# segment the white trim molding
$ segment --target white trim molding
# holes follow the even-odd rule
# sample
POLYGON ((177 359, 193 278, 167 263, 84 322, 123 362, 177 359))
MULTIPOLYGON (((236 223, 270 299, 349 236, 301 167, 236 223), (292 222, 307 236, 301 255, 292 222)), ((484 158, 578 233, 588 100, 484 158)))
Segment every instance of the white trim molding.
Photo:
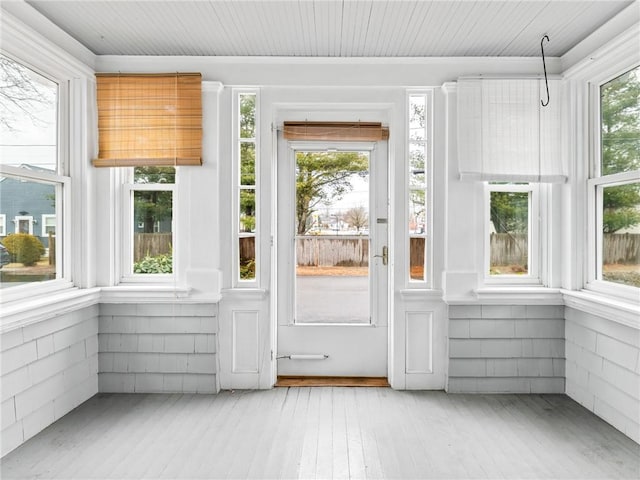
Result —
POLYGON ((602 317, 610 321, 618 323, 640 330, 640 304, 627 301, 600 294, 584 291, 573 291, 561 289, 560 292, 564 300, 564 305, 584 312, 602 317))

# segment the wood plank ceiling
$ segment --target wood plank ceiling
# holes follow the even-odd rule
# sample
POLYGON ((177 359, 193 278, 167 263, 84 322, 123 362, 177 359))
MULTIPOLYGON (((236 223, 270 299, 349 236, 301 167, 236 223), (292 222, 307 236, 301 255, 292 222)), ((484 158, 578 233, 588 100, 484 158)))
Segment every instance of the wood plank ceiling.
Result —
POLYGON ((496 1, 316 0, 232 1, 226 0, 144 1, 26 0, 29 4, 95 53, 104 55, 270 56, 359 57, 486 56, 539 56, 541 35, 548 34, 551 40, 544 50, 548 56, 560 56, 630 4, 633 0, 559 1, 496 1))

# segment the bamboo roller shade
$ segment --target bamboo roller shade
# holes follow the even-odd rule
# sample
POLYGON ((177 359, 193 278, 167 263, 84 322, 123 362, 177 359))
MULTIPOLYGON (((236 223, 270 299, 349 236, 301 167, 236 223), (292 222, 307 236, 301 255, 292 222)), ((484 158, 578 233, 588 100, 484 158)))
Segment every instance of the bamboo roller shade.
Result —
POLYGON ((202 165, 202 116, 201 73, 141 74, 121 74, 97 73, 96 77, 97 83, 97 94, 99 149, 98 158, 93 160, 93 165, 97 167, 162 166, 202 165))
POLYGON ((290 140, 300 140, 357 141, 377 141, 389 139, 389 131, 388 127, 383 127, 381 123, 373 122, 318 122, 296 121, 285 121, 283 133, 284 138, 290 140))

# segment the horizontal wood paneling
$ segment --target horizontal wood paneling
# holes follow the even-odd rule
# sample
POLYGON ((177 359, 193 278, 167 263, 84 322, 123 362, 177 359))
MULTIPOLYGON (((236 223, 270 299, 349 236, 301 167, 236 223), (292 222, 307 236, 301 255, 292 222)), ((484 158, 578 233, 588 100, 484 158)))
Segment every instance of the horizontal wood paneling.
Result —
POLYGON ((2 334, 0 358, 1 372, 0 382, 1 400, 1 455, 5 455, 98 392, 98 305, 60 315, 2 334))
POLYGON ((210 304, 101 304, 99 323, 99 386, 101 392, 155 392, 216 393, 218 389, 216 382, 217 368, 217 306, 210 304))
POLYGON ((570 308, 566 308, 566 394, 600 416, 637 442, 640 442, 640 334, 637 330, 600 317, 570 308))
POLYGON ((565 370, 564 314, 562 306, 526 305, 471 305, 471 306, 449 306, 449 352, 448 391, 453 392, 557 393, 563 393, 565 370))

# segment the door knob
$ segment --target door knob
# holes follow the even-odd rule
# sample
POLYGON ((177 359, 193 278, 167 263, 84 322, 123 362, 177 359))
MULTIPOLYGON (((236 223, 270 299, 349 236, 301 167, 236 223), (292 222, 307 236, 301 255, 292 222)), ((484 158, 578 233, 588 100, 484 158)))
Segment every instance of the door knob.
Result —
POLYGON ((380 255, 375 255, 372 257, 377 258, 382 258, 382 262, 385 267, 388 263, 388 248, 387 246, 383 246, 382 249, 382 254, 380 255))

